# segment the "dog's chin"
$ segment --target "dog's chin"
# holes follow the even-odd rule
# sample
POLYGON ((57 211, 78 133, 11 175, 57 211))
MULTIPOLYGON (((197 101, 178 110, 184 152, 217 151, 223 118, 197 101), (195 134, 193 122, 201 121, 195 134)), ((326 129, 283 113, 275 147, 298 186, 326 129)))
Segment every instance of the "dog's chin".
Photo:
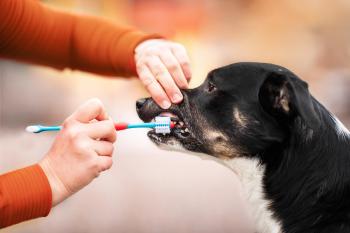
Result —
POLYGON ((175 151, 188 153, 192 153, 194 152, 195 154, 202 153, 200 154, 205 153, 202 148, 201 143, 195 138, 191 136, 191 134, 190 133, 187 137, 181 136, 181 132, 176 132, 176 130, 173 131, 169 134, 156 134, 154 130, 152 130, 148 132, 148 136, 151 140, 153 142, 161 149, 169 151, 175 151))
POLYGON ((156 134, 154 130, 150 130, 147 134, 151 141, 157 145, 160 148, 164 150, 174 151, 178 151, 185 152, 187 151, 181 143, 174 135, 166 134, 165 135, 161 134, 156 134))

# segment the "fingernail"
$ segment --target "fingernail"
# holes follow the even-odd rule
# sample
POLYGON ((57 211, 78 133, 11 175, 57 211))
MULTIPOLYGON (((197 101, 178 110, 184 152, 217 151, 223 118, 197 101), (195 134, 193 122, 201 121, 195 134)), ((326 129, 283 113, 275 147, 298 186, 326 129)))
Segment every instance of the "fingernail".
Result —
POLYGON ((177 102, 176 103, 181 101, 182 100, 182 96, 178 94, 175 94, 172 98, 173 102, 177 102))
POLYGON ((162 108, 167 109, 171 106, 171 103, 168 101, 166 100, 162 102, 162 108))

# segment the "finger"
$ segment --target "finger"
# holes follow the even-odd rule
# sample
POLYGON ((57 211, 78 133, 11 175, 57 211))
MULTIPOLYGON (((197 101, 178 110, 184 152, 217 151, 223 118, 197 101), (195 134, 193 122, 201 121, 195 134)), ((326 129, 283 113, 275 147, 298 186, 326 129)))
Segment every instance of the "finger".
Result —
POLYGON ((190 60, 187 53, 185 48, 184 47, 176 43, 172 45, 172 52, 180 64, 184 74, 187 80, 190 81, 192 74, 190 64, 190 60))
POLYGON ((188 89, 188 83, 180 64, 171 51, 167 50, 164 51, 162 51, 159 55, 161 60, 164 64, 171 75, 173 79, 180 88, 188 89))
POLYGON ((110 118, 105 110, 104 106, 100 100, 96 98, 94 98, 89 100, 85 103, 78 107, 78 109, 68 118, 71 118, 83 123, 87 123, 94 119, 102 120, 106 120, 110 118))
POLYGON ((113 154, 114 148, 113 143, 105 141, 94 141, 93 144, 95 152, 100 156, 112 156, 113 154))
POLYGON ((149 92, 156 103, 164 109, 168 109, 171 105, 170 101, 167 96, 163 89, 159 84, 149 69, 146 65, 141 65, 136 67, 141 81, 149 92))
POLYGON ((114 126, 114 122, 111 120, 103 120, 105 121, 100 121, 83 125, 82 127, 84 127, 84 131, 90 138, 95 139, 101 139, 114 143, 116 140, 116 131, 114 126))
POLYGON ((151 56, 147 61, 147 65, 153 75, 156 79, 161 85, 165 91, 167 95, 172 101, 172 102, 177 103, 181 102, 183 98, 182 94, 169 73, 165 66, 162 62, 159 57, 153 56, 151 56))
POLYGON ((107 170, 110 169, 113 163, 112 157, 106 156, 99 156, 97 159, 98 166, 99 168, 99 172, 102 172, 107 170))

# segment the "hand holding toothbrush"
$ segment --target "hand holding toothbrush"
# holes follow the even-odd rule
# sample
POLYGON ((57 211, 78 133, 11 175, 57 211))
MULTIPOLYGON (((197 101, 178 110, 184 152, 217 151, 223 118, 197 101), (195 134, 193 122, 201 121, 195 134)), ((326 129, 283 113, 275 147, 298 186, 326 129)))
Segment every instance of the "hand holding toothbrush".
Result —
POLYGON ((48 178, 52 191, 53 207, 88 184, 102 172, 109 169, 112 165, 113 144, 116 140, 116 133, 113 122, 108 116, 101 101, 97 99, 91 99, 81 106, 69 117, 64 122, 61 130, 58 134, 50 150, 39 164, 48 178))

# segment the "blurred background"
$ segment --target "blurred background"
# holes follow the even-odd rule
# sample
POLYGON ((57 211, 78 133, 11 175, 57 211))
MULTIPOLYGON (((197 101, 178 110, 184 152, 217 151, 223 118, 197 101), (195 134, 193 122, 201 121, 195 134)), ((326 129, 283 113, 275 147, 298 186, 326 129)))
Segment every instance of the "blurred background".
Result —
MULTIPOLYGON (((133 25, 145 31, 156 32, 184 44, 190 54, 193 70, 192 87, 199 85, 211 69, 231 63, 242 61, 255 61, 275 63, 289 68, 309 83, 311 92, 349 128, 350 120, 350 0, 301 1, 287 0, 282 1, 262 0, 45 0, 44 4, 80 14, 92 14, 133 25)), ((232 172, 215 162, 176 152, 161 151, 148 140, 145 130, 132 130, 118 133, 115 154, 115 161, 112 170, 102 175, 89 186, 52 210, 49 217, 20 224, 3 230, 10 233, 25 232, 121 232, 125 233, 190 232, 249 232, 251 228, 249 209, 242 194, 240 183, 232 172)), ((0 173, 32 164, 40 160, 50 147, 54 139, 54 133, 34 135, 23 132, 26 125, 36 123, 57 124, 63 121, 79 104, 92 97, 100 98, 113 118, 122 121, 138 121, 135 109, 135 100, 148 95, 136 78, 126 79, 110 78, 69 70, 62 71, 0 59, 0 173)))

